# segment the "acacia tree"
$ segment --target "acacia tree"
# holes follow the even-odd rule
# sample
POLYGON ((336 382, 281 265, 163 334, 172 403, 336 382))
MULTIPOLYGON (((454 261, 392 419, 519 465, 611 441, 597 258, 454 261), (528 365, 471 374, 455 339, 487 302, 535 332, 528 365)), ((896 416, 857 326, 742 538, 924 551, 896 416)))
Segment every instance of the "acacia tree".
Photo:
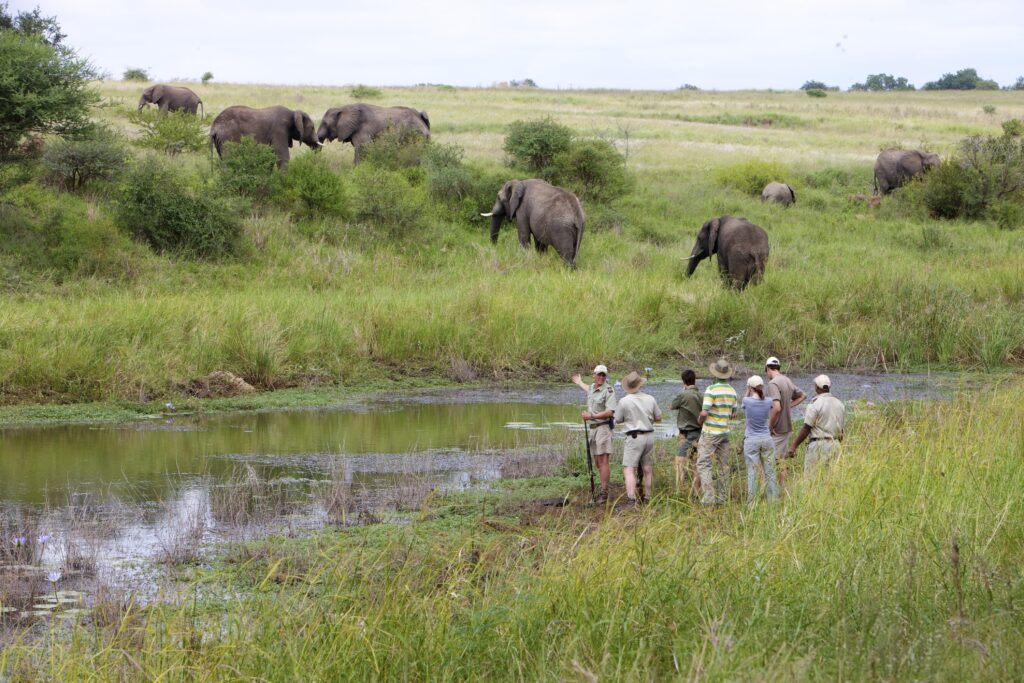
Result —
POLYGON ((23 136, 35 133, 52 133, 64 136, 80 133, 89 128, 89 107, 99 100, 99 95, 88 83, 98 77, 98 72, 87 60, 78 56, 75 51, 62 43, 64 37, 54 17, 43 17, 38 8, 11 17, 4 2, 0 7, 0 161, 9 158, 23 136))

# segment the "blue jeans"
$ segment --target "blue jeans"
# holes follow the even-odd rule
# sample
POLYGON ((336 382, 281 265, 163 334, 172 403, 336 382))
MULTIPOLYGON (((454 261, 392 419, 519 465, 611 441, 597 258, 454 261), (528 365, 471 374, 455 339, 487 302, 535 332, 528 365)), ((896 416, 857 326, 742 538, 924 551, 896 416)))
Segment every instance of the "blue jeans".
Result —
POLYGON ((757 494, 758 464, 763 468, 766 482, 767 494, 768 499, 777 499, 779 495, 779 487, 776 469, 776 455, 774 442, 769 434, 763 435, 749 435, 745 437, 743 446, 747 472, 747 501, 752 503, 757 494))

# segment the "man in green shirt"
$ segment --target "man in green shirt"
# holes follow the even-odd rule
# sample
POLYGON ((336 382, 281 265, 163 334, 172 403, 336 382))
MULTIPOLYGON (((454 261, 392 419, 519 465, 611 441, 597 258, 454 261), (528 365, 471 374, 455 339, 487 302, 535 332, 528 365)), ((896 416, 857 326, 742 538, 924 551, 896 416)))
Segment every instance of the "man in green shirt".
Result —
POLYGON ((681 374, 684 390, 672 400, 671 409, 677 410, 677 425, 679 437, 678 453, 675 459, 675 476, 677 493, 682 493, 686 486, 685 482, 687 475, 691 482, 691 490, 696 493, 700 493, 700 481, 696 474, 695 463, 696 448, 701 432, 699 417, 702 409, 702 397, 696 386, 696 376, 694 370, 687 368, 681 374))
POLYGON ((603 503, 607 501, 610 476, 609 457, 612 451, 612 431, 611 422, 618 404, 614 389, 607 381, 608 371, 606 365, 600 364, 593 369, 593 384, 588 385, 582 382, 580 373, 573 375, 572 381, 587 393, 587 409, 580 414, 587 423, 587 437, 590 442, 591 453, 599 471, 601 488, 594 502, 603 503))
POLYGON ((723 504, 727 502, 729 477, 729 420, 733 415, 737 402, 737 396, 735 391, 727 381, 732 375, 732 367, 723 357, 709 366, 709 371, 715 379, 705 391, 701 412, 698 419, 702 426, 702 430, 698 445, 697 470, 700 476, 702 495, 701 501, 703 505, 723 504))

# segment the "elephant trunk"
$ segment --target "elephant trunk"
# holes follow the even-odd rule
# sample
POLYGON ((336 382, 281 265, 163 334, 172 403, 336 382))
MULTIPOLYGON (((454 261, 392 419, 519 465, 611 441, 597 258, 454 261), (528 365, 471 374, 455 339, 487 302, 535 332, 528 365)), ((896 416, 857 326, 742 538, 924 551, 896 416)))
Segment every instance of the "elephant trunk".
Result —
POLYGON ((328 128, 326 124, 322 122, 317 130, 317 138, 320 144, 323 144, 330 141, 329 132, 328 128))
POLYGON ((688 260, 688 264, 686 270, 686 277, 691 277, 700 262, 708 256, 699 247, 695 246, 688 260))
POLYGON ((500 201, 495 204, 490 214, 482 214, 486 217, 490 217, 491 221, 490 232, 490 238, 492 243, 496 243, 498 238, 501 225, 504 221, 506 214, 503 206, 500 201))
POLYGON ((138 110, 140 110, 148 103, 146 97, 142 96, 139 101, 138 104, 138 110))

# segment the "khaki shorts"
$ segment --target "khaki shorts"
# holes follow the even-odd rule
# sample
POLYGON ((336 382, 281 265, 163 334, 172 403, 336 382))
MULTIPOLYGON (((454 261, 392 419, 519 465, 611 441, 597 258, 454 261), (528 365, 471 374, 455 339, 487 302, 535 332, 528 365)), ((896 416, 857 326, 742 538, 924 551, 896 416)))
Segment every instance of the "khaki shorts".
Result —
POLYGON ((588 434, 591 450, 591 454, 595 456, 602 455, 609 455, 612 451, 612 431, 608 425, 604 424, 592 429, 588 428, 589 434, 588 434))
POLYGON ((639 434, 634 438, 628 435, 625 438, 625 444, 623 454, 623 466, 628 467, 649 466, 653 465, 653 454, 655 441, 653 432, 649 433, 639 434))

